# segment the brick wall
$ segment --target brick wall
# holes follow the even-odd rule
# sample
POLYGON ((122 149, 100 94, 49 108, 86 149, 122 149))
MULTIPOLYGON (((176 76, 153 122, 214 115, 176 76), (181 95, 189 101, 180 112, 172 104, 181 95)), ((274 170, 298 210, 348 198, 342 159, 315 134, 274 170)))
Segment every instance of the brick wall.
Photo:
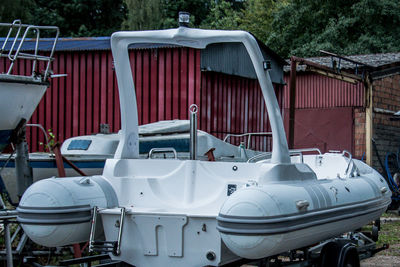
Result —
MULTIPOLYGON (((400 121, 391 121, 392 114, 383 111, 383 110, 392 111, 400 111, 400 75, 398 74, 373 81, 373 104, 374 108, 373 123, 373 137, 376 142, 378 152, 383 162, 388 152, 396 152, 400 147, 400 121), (382 109, 382 111, 375 110, 377 109, 382 109)), ((375 151, 373 153, 373 165, 376 169, 381 170, 375 151)))
POLYGON ((354 123, 354 153, 354 157, 359 159, 364 158, 365 160, 365 154, 364 156, 366 146, 365 135, 366 132, 365 127, 365 108, 355 108, 353 109, 354 123))

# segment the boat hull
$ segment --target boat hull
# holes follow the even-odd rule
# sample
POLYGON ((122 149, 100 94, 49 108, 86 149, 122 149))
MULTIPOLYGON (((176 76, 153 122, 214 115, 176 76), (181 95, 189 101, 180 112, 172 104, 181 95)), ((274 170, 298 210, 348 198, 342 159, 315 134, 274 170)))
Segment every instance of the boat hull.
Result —
MULTIPOLYGON (((301 196, 301 192, 295 192, 289 186, 282 194, 288 194, 290 198, 277 195, 271 190, 257 192, 258 188, 251 188, 241 189, 225 202, 217 219, 218 223, 217 227, 225 244, 236 254, 244 258, 257 259, 275 255, 290 250, 308 246, 343 233, 356 230, 371 221, 378 219, 390 203, 390 192, 383 197, 377 196, 373 199, 360 197, 358 201, 354 198, 339 197, 338 202, 333 202, 325 208, 315 207, 316 203, 310 204, 309 210, 305 209, 292 212, 291 208, 301 199, 305 199, 311 202, 313 197, 313 193, 301 196)), ((305 189, 310 192, 312 187, 318 188, 314 186, 299 187, 297 191, 305 189)), ((330 187, 340 189, 340 183, 330 184, 330 187)), ((365 189, 365 185, 360 180, 358 185, 365 189)), ((347 185, 351 192, 354 187, 347 185)), ((319 187, 320 192, 324 191, 323 187, 319 187)), ((367 188, 366 195, 371 195, 367 188)), ((323 199, 317 197, 317 201, 323 199)))
MULTIPOLYGON (((391 194, 385 181, 376 171, 360 161, 352 160, 349 168, 348 159, 340 154, 327 154, 321 155, 307 155, 303 157, 305 163, 277 164, 262 162, 256 163, 234 162, 214 162, 168 159, 107 159, 101 179, 112 185, 112 190, 118 198, 118 206, 127 209, 122 228, 121 254, 117 255, 109 254, 115 260, 120 260, 136 266, 189 266, 222 265, 243 258, 256 259, 276 255, 289 250, 309 246, 325 239, 335 237, 345 232, 353 231, 378 218, 385 211, 391 200, 391 194), (340 178, 342 168, 344 173, 355 174, 340 178), (335 170, 336 176, 331 172, 331 168, 335 170)), ((101 207, 99 212, 107 241, 117 241, 120 222, 121 209, 113 206, 112 208, 101 207)), ((76 192, 80 205, 95 205, 89 200, 82 200, 80 192, 76 192)), ((77 178, 61 179, 65 184, 74 183, 77 178)), ((42 200, 35 199, 36 203, 46 203, 45 191, 42 200)), ((89 239, 88 235, 78 237, 81 242, 89 239)))
MULTIPOLYGON (((256 259, 275 255, 290 250, 308 246, 349 231, 353 231, 380 217, 390 203, 391 194, 384 179, 375 171, 363 163, 354 160, 360 174, 354 177, 338 177, 319 179, 307 166, 300 164, 288 164, 277 170, 288 179, 278 183, 274 179, 278 165, 265 163, 257 164, 240 163, 159 161, 132 160, 124 161, 108 160, 103 175, 111 180, 119 198, 121 206, 127 207, 127 216, 123 230, 124 237, 135 237, 136 242, 123 245, 132 239, 122 241, 121 256, 110 255, 113 259, 127 262, 136 266, 185 266, 190 258, 190 266, 220 265, 242 258, 256 259), (166 233, 169 226, 165 223, 172 215, 187 222, 178 228, 184 233, 169 238, 166 233), (165 252, 171 250, 176 242, 184 245, 182 257, 174 257, 165 252), (210 233, 209 239, 203 240, 202 224, 210 233), (308 201, 308 206, 304 210, 297 205, 298 201, 308 201), (212 262, 207 259, 205 250, 212 252, 215 258, 212 262), (152 242, 154 254, 147 254, 148 242, 152 242), (237 224, 221 219, 221 217, 236 219, 237 224), (158 166, 157 170, 146 168, 148 164, 158 166), (200 251, 192 255, 191 246, 200 251), (125 175, 120 177, 120 169, 125 175), (141 166, 140 170, 133 166, 141 166), (230 190, 234 186, 237 190, 230 190), (248 195, 242 193, 248 191, 248 195)), ((304 161, 315 164, 321 158, 322 166, 312 166, 321 176, 333 165, 337 170, 346 169, 346 158, 341 155, 326 154, 322 156, 304 156, 304 161)), ((119 209, 101 211, 106 240, 116 240, 117 230, 112 227, 120 216, 119 209)))
MULTIPOLYGON (((217 226, 218 222, 215 217, 201 217, 186 215, 167 215, 163 213, 139 213, 134 212, 126 215, 121 246, 121 253, 119 257, 110 253, 111 258, 115 260, 121 260, 136 266, 218 266, 227 264, 242 259, 241 255, 225 244, 226 236, 218 233, 217 226), (180 220, 186 221, 185 225, 177 224, 180 220), (207 258, 212 254, 215 258, 207 258), (172 219, 173 223, 166 223, 172 219)), ((386 210, 381 209, 364 215, 289 232, 282 234, 263 236, 252 236, 256 243, 263 243, 272 248, 261 256, 245 257, 256 259, 271 256, 294 249, 302 248, 339 235, 351 229, 355 230, 376 219, 386 210)), ((115 224, 119 219, 121 215, 116 211, 109 210, 102 213, 102 221, 107 240, 117 240, 118 229, 110 226, 115 224)), ((241 248, 253 253, 255 248, 251 244, 247 248, 242 244, 241 248)))
MULTIPOLYGON (((125 219, 121 244, 121 252, 120 256, 110 255, 113 259, 118 259, 136 266, 175 266, 179 267, 194 266, 216 266, 233 262, 239 260, 240 257, 232 253, 225 245, 222 241, 216 228, 217 222, 214 217, 199 217, 180 214, 169 215, 164 213, 144 213, 128 212, 125 219)), ((117 210, 108 210, 102 213, 102 223, 107 226, 112 225, 118 220, 120 215, 117 210)), ((118 228, 104 227, 105 233, 107 240, 117 240, 118 232, 118 228)))
POLYGON ((24 76, 22 78, 10 76, 14 78, 11 81, 8 77, 5 81, 0 75, 0 114, 2 114, 0 117, 0 152, 2 152, 9 142, 9 138, 12 132, 17 126, 21 119, 29 120, 45 92, 48 85, 47 83, 35 82, 28 82, 24 76))

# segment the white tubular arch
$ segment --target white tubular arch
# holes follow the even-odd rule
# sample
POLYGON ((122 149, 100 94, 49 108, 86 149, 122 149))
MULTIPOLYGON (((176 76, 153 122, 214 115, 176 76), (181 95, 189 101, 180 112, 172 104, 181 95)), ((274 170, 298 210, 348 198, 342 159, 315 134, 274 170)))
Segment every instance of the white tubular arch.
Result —
POLYGON ((253 64, 258 80, 260 84, 267 109, 269 115, 273 138, 272 163, 290 163, 288 147, 279 106, 277 102, 272 83, 268 72, 264 71, 262 63, 263 57, 260 49, 254 37, 247 32, 240 31, 205 30, 181 27, 176 29, 151 31, 115 32, 111 38, 111 46, 114 59, 119 89, 121 112, 121 140, 115 154, 115 158, 119 159, 139 157, 138 127, 138 118, 136 98, 133 81, 128 52, 128 45, 136 43, 147 43, 170 44, 200 49, 204 49, 208 45, 212 43, 226 43, 231 42, 242 43, 245 47, 253 64))

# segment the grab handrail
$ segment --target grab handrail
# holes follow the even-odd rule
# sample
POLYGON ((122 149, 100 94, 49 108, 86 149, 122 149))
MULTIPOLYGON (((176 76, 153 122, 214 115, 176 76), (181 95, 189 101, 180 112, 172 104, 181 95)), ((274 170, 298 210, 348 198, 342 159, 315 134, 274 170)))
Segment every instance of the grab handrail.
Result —
MULTIPOLYGON (((289 150, 289 155, 292 156, 300 156, 300 160, 302 164, 303 162, 303 153, 306 152, 318 152, 319 155, 322 155, 321 150, 319 150, 319 148, 314 147, 316 148, 305 148, 295 149, 289 150)), ((256 155, 248 159, 247 163, 250 163, 257 159, 267 156, 271 156, 272 154, 272 152, 265 152, 256 155)))
POLYGON ((292 153, 291 152, 297 153, 295 152, 302 152, 300 153, 307 152, 318 152, 318 154, 322 155, 322 153, 319 148, 305 148, 303 149, 293 149, 288 152, 292 153))
POLYGON ((353 161, 352 159, 352 155, 349 151, 345 150, 343 150, 342 155, 342 156, 346 156, 347 153, 349 161, 345 171, 345 175, 347 175, 349 171, 350 165, 353 161))
POLYGON ((153 154, 156 153, 173 153, 174 155, 174 159, 175 159, 179 158, 177 157, 177 153, 175 149, 171 147, 172 148, 153 148, 149 151, 148 158, 151 159, 153 154))
MULTIPOLYGON (((303 164, 303 153, 306 152, 318 152, 319 155, 322 155, 320 149, 316 148, 306 148, 304 149, 295 149, 289 150, 289 155, 292 156, 296 156, 296 155, 300 156, 300 159, 303 164)), ((269 156, 273 153, 271 152, 264 152, 266 153, 261 153, 254 156, 250 158, 247 162, 248 163, 252 162, 257 159, 265 156, 269 156)))
POLYGON ((223 140, 225 142, 227 142, 228 138, 233 137, 243 137, 248 136, 246 147, 246 149, 249 149, 251 141, 251 137, 256 136, 272 136, 272 132, 253 132, 255 133, 251 133, 235 134, 227 134, 223 140))
POLYGON ((24 24, 21 23, 21 20, 14 20, 13 23, 0 23, 0 27, 9 27, 9 31, 1 48, 0 53, 0 57, 7 57, 11 62, 6 74, 10 75, 12 71, 14 64, 17 59, 25 59, 32 60, 32 70, 31 77, 36 76, 38 72, 36 71, 37 65, 37 61, 46 61, 47 65, 42 77, 42 81, 46 81, 49 76, 50 70, 50 64, 53 59, 54 50, 59 36, 59 28, 56 26, 40 26, 24 24), (40 38, 40 30, 56 31, 56 32, 52 46, 49 56, 38 55, 39 44, 40 38), (34 52, 32 53, 22 53, 21 50, 23 45, 27 38, 27 35, 32 31, 36 36, 33 40, 35 41, 34 52), (10 38, 15 28, 16 32, 13 38, 10 38), (10 48, 6 50, 6 46, 10 41, 10 48), (21 30, 23 33, 22 38, 20 38, 21 30), (4 52, 8 50, 8 53, 4 53, 4 52))

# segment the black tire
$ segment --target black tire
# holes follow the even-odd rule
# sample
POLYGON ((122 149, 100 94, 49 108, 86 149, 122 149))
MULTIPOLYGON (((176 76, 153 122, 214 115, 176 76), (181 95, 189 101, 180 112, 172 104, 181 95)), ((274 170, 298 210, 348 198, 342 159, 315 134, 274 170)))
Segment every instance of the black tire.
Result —
POLYGON ((320 267, 360 267, 360 262, 357 250, 353 244, 349 242, 344 241, 333 241, 324 245, 321 251, 319 261, 317 266, 320 267))
POLYGON ((320 267, 337 267, 339 258, 340 246, 337 242, 328 242, 330 243, 325 244, 322 249, 320 255, 319 262, 317 266, 320 267))
POLYGON ((373 225, 372 227, 371 234, 371 238, 374 242, 378 241, 379 235, 379 230, 378 226, 373 225))
POLYGON ((374 221, 374 224, 378 229, 379 232, 381 229, 381 222, 379 217, 378 219, 374 221))
POLYGON ((337 267, 360 267, 360 262, 357 250, 353 244, 349 243, 345 244, 344 243, 340 250, 340 254, 338 263, 337 267))

